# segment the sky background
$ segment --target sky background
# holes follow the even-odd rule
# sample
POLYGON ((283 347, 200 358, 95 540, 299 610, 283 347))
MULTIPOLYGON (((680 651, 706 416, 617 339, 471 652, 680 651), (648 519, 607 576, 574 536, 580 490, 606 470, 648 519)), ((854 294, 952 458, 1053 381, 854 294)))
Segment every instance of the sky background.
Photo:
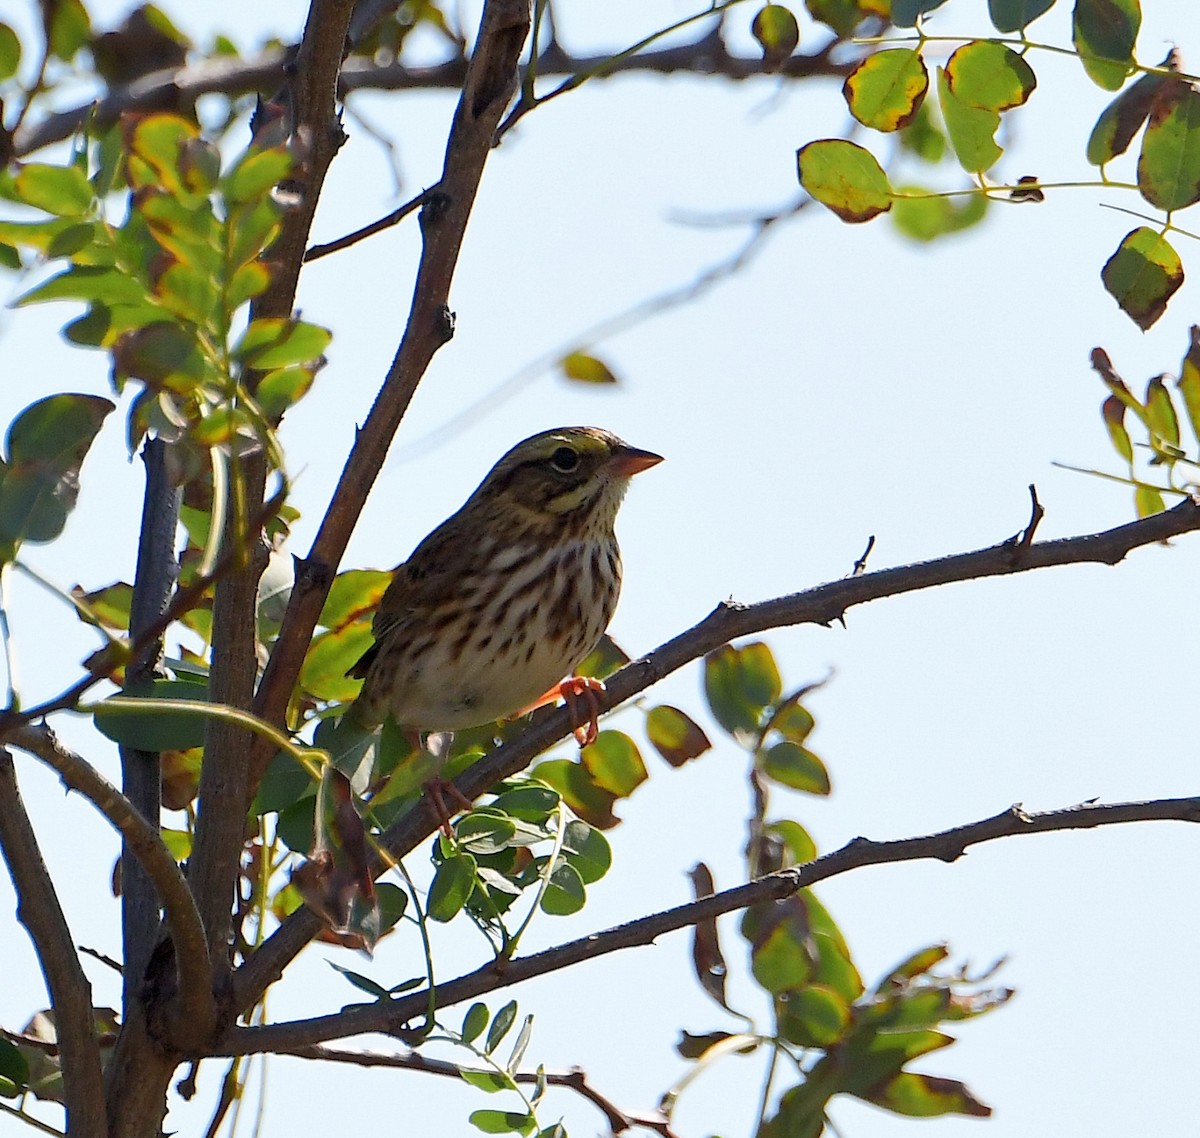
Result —
MULTIPOLYGON (((692 625, 724 598, 753 602, 845 576, 873 533, 875 569, 991 545, 1025 526, 1032 481, 1047 511, 1039 539, 1089 532, 1130 520, 1131 492, 1051 464, 1118 467, 1097 413, 1104 391, 1087 358, 1098 344, 1137 390, 1151 374, 1176 371, 1199 305, 1189 282, 1149 334, 1140 332, 1101 288, 1099 269, 1134 220, 1101 205, 1144 206, 1123 191, 1060 190, 1040 206, 994 207, 984 226, 929 248, 905 242, 885 219, 853 228, 814 208, 780 228, 748 269, 694 302, 595 347, 622 380, 613 390, 570 386, 547 371, 431 448, 421 442, 536 359, 571 345, 582 329, 701 273, 744 241, 745 229, 679 224, 678 217, 763 212, 794 200, 796 147, 846 128, 838 84, 624 76, 591 84, 530 114, 490 159, 452 291, 457 335, 434 359, 353 538, 343 567, 391 567, 458 505, 513 442, 552 425, 594 422, 668 459, 634 483, 619 522, 627 576, 612 635, 636 656, 692 625)), ((799 818, 826 852, 861 834, 878 839, 917 835, 978 819, 1020 802, 1031 810, 1195 793, 1198 610, 1186 591, 1200 569, 1200 541, 1184 538, 1170 548, 1139 549, 1121 567, 1077 566, 944 588, 853 609, 846 626, 769 633, 788 688, 834 675, 809 701, 835 792, 823 802, 774 790, 771 814, 799 818)), ((909 1121, 848 1100, 832 1108, 840 1133, 858 1138, 1194 1133, 1200 938, 1196 831, 1176 822, 1012 839, 976 848, 956 864, 904 864, 859 870, 817 888, 848 938, 867 984, 916 949, 941 940, 976 971, 1007 955, 999 980, 1018 991, 1009 1007, 957 1030, 961 1041, 915 1068, 960 1079, 995 1110, 992 1120, 909 1121)), ((686 1068, 672 1050, 679 1032, 738 1028, 697 988, 687 933, 496 995, 536 1014, 529 1065, 582 1066, 597 1087, 625 1109, 648 1108, 686 1068)), ((703 714, 699 665, 668 678, 645 698, 684 706, 709 727, 716 749, 680 772, 647 755, 652 780, 618 808, 614 867, 577 918, 536 923, 524 948, 530 951, 687 900, 687 868, 704 859, 723 888, 739 883, 748 803, 746 758, 703 714)), ((305 317, 334 330, 327 369, 281 430, 295 474, 295 552, 305 551, 403 328, 419 246, 411 223, 305 268, 297 301, 305 317)), ((446 1080, 277 1059, 269 1065, 265 1136, 356 1129, 467 1135, 469 1110, 501 1104, 446 1080)), ((395 142, 404 184, 396 195, 384 152, 352 114, 315 223, 314 241, 327 241, 374 219, 437 179, 453 95, 357 96, 350 108, 395 142)), ((113 415, 85 467, 80 505, 60 543, 28 552, 28 562, 62 587, 131 578, 143 479, 113 415)), ((108 880, 117 844, 95 813, 28 757, 17 766, 77 941, 116 956, 121 942, 108 880)), ((1032 55, 1040 86, 1010 132, 998 175, 1064 181, 1094 178, 1083 156, 1087 132, 1108 98, 1069 56, 1032 55)), ((104 357, 67 347, 57 334, 76 309, 63 305, 0 313, 0 422, 50 390, 107 391, 104 357)), ((18 579, 10 597, 21 693, 30 704, 55 693, 96 641, 59 602, 18 579)), ((269 997, 272 1019, 331 1012, 356 996, 325 962, 361 969, 387 986, 421 970, 412 932, 383 941, 373 961, 320 945, 310 949, 269 997)), ((680 1136, 749 1133, 766 1056, 725 1060, 683 1095, 674 1118, 680 1136)), ((562 3, 561 36, 576 51, 617 50, 694 9, 675 0, 591 4, 562 3)), ((270 35, 296 39, 304 3, 184 5, 163 0, 169 15, 200 40, 221 29, 248 50, 270 35)), ((18 1028, 45 997, 5 876, 0 882, 0 1023, 18 1028)), ((1200 8, 1183 0, 1148 0, 1138 57, 1156 62, 1174 42, 1193 71, 1200 65, 1200 8)), ((731 916, 722 922, 732 1003, 765 1012, 731 916)), ((481 963, 484 943, 457 922, 440 937, 446 978, 481 963)), ((115 779, 116 750, 77 718, 54 727, 115 779)), ((987 33, 984 4, 952 0, 930 33, 987 33)), ((202 1134, 213 1095, 173 1104, 166 1130, 202 1134)), ((604 1131, 597 1112, 567 1094, 554 1099, 574 1138, 604 1131)), ((1062 0, 1032 38, 1067 46, 1069 8, 1062 0)), ((89 959, 98 1004, 119 1001, 118 978, 89 959)), ((749 52, 750 3, 731 15, 733 46, 749 52)), ((112 26, 130 4, 96 0, 97 25, 112 26)), ((626 709, 607 722, 641 737, 640 714, 626 709)), ((3 18, 28 21, 30 4, 1 0, 3 18)), ((205 1065, 210 1093, 222 1064, 205 1065)))

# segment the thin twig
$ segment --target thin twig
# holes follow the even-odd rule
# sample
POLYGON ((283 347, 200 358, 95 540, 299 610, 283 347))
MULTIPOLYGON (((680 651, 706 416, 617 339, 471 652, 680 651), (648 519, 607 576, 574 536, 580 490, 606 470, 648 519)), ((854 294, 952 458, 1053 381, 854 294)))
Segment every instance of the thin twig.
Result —
POLYGON ((353 245, 377 233, 393 227, 424 204, 429 198, 431 191, 427 189, 384 217, 340 238, 324 244, 311 246, 304 254, 303 262, 308 263, 353 245))
MULTIPOLYGON (((562 1087, 573 1091, 594 1105, 603 1114, 612 1134, 619 1134, 635 1126, 656 1132, 666 1138, 672 1138, 673 1133, 665 1116, 658 1110, 644 1112, 623 1110, 594 1088, 581 1068, 577 1067, 562 1071, 518 1072, 512 1076, 516 1083, 535 1084, 541 1079, 546 1085, 562 1087)), ((399 1054, 351 1051, 315 1044, 279 1052, 283 1055, 313 1060, 336 1062, 363 1067, 378 1067, 413 1071, 456 1079, 462 1079, 463 1067, 450 1061, 429 1058, 414 1050, 399 1054)))
MULTIPOLYGON (((1096 563, 1115 565, 1134 549, 1200 529, 1200 504, 1189 498, 1169 510, 1098 533, 1040 542, 1014 553, 1011 540, 969 553, 849 577, 800 592, 751 605, 723 602, 708 617, 607 679, 605 691, 597 694, 603 711, 617 706, 682 667, 734 638, 799 624, 828 625, 841 618, 850 607, 891 596, 972 579, 1006 575, 1057 565, 1096 563)), ((571 716, 561 708, 468 768, 455 783, 461 793, 472 800, 528 766, 533 758, 572 733, 571 716)), ((320 929, 320 919, 307 908, 293 913, 256 951, 235 975, 235 1002, 240 1009, 251 1006, 320 929)), ((403 857, 433 832, 439 820, 424 800, 386 830, 380 844, 394 860, 403 857)))

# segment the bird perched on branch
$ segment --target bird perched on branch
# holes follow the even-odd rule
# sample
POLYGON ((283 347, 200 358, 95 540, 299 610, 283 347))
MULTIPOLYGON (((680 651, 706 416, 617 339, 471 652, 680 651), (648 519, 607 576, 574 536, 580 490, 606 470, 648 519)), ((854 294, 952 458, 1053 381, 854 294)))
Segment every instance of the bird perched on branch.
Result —
POLYGON ((394 575, 373 620, 374 643, 349 672, 366 682, 348 714, 361 727, 376 728, 389 715, 410 731, 454 731, 521 714, 561 695, 571 704, 580 696, 589 702, 588 726, 577 731, 581 744, 595 738, 596 682, 568 675, 598 645, 616 606, 623 569, 613 524, 631 476, 662 461, 661 456, 631 446, 606 430, 588 427, 566 427, 540 433, 518 444, 499 460, 461 509, 424 539, 394 575))

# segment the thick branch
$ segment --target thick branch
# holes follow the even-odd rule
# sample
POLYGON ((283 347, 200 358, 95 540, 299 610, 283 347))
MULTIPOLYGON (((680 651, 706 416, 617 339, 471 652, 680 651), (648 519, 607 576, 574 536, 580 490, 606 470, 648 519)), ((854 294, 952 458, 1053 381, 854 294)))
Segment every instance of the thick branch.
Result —
POLYGON ((0 849, 8 866, 17 899, 19 920, 24 924, 33 942, 55 1012, 56 1033, 63 1077, 63 1088, 69 1133, 84 1138, 105 1138, 107 1130, 99 1041, 95 1031, 91 988, 73 946, 73 941, 19 791, 13 759, 8 751, 0 748, 0 849))
MULTIPOLYGON (((819 882, 865 866, 934 858, 949 863, 961 857, 969 846, 1009 836, 1089 828, 1106 825, 1153 820, 1175 820, 1200 823, 1200 797, 1098 805, 1088 804, 1030 815, 1017 805, 986 819, 925 836, 883 841, 855 838, 840 849, 801 866, 783 870, 732 889, 632 921, 514 961, 496 961, 436 988, 434 1002, 439 1009, 626 948, 651 944, 660 936, 755 904, 784 898, 819 882)), ((233 1054, 295 1050, 303 1046, 370 1032, 396 1032, 428 1011, 429 993, 418 992, 395 999, 330 1015, 263 1027, 237 1029, 227 1036, 221 1052, 233 1054)))
MULTIPOLYGON (((141 452, 147 473, 129 627, 131 639, 138 642, 166 609, 178 572, 175 544, 182 490, 173 485, 165 466, 166 443, 161 439, 150 439, 141 452)), ((122 852, 123 1019, 128 1019, 158 935, 160 915, 155 886, 127 845, 122 852)), ((134 809, 150 824, 158 826, 161 807, 161 762, 159 753, 121 746, 122 790, 134 809)), ((146 644, 126 668, 126 687, 133 687, 152 678, 161 649, 161 637, 146 644)))
POLYGON ((162 840, 157 826, 146 821, 107 779, 81 757, 63 746, 47 726, 24 725, 9 732, 8 743, 36 756, 57 772, 66 788, 79 792, 99 810, 122 836, 125 849, 132 853, 151 881, 165 912, 178 966, 181 995, 181 1014, 196 1022, 211 1022, 213 1014, 208 960, 203 930, 192 894, 176 862, 162 840))
MULTIPOLYGON (((253 317, 290 317, 312 220, 327 171, 343 139, 336 106, 337 82, 354 0, 313 0, 294 68, 289 75, 294 138, 301 160, 291 179, 300 192, 299 204, 284 214, 280 235, 269 252, 275 267, 269 287, 252 305, 253 317)), ((245 810, 252 794, 250 769, 254 738, 242 728, 214 718, 206 730, 196 835, 189 871, 207 934, 211 959, 219 987, 228 976, 233 896, 240 866, 245 810)), ((239 533, 240 526, 260 511, 265 492, 266 462, 262 452, 247 459, 239 472, 243 499, 242 510, 231 509, 227 542, 253 545, 246 564, 217 584, 213 608, 213 640, 210 694, 212 701, 248 709, 253 702, 258 663, 255 625, 258 581, 265 561, 252 555, 261 551, 258 532, 239 533)))
MULTIPOLYGON (((285 617, 257 694, 255 712, 268 722, 281 723, 305 653, 336 569, 367 496, 385 460, 389 446, 419 382, 437 350, 451 337, 453 329, 449 292, 462 240, 497 125, 516 87, 518 58, 529 29, 529 0, 489 0, 483 10, 479 33, 448 139, 442 176, 420 213, 423 247, 407 326, 391 366, 368 417, 359 432, 308 558, 299 568, 285 617)), ((255 753, 255 783, 271 755, 261 746, 255 753)))
MULTIPOLYGON (((827 625, 842 618, 850 607, 886 597, 971 579, 1012 574, 1049 566, 1085 563, 1117 564, 1132 550, 1200 529, 1200 504, 1189 498, 1167 511, 1099 533, 1027 544, 1022 534, 982 550, 904 566, 860 574, 794 594, 750 605, 724 603, 698 624, 622 669, 606 681, 606 690, 599 694, 602 709, 614 708, 685 665, 737 637, 804 623, 827 625)), ((529 765, 533 758, 572 733, 572 723, 566 709, 558 709, 466 770, 456 782, 462 793, 472 800, 529 765)), ((252 1004, 321 928, 320 919, 306 907, 292 914, 257 950, 235 977, 235 1000, 240 1008, 252 1004)), ((438 822, 425 800, 389 827, 381 843, 396 859, 404 856, 432 833, 438 822)))
MULTIPOLYGON (((141 77, 129 85, 114 88, 93 103, 52 114, 19 130, 15 141, 16 155, 22 158, 75 134, 91 114, 98 130, 115 123, 122 113, 174 110, 204 94, 215 93, 233 97, 257 92, 269 95, 285 83, 285 65, 293 52, 275 48, 250 58, 214 58, 177 70, 160 71, 141 77)), ((760 76, 796 80, 821 75, 842 78, 853 68, 855 60, 833 62, 828 45, 811 54, 794 54, 778 72, 765 64, 761 57, 732 56, 719 38, 707 35, 693 42, 614 59, 596 78, 632 73, 713 75, 739 81, 760 76)), ((340 78, 340 95, 359 90, 460 90, 467 71, 467 61, 457 57, 431 66, 407 66, 398 62, 382 66, 358 55, 347 61, 340 78)), ((538 76, 565 77, 597 71, 611 57, 607 55, 570 55, 557 46, 539 60, 538 76)))

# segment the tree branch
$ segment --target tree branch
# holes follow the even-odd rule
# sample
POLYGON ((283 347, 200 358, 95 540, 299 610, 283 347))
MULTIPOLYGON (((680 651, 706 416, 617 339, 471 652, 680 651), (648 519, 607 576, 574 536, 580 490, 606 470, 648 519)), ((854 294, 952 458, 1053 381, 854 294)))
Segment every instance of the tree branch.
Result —
MULTIPOLYGON (((21 126, 15 137, 15 155, 22 158, 74 135, 88 120, 89 113, 96 129, 105 129, 125 114, 177 109, 205 94, 241 95, 276 91, 285 83, 287 62, 295 54, 293 49, 271 49, 251 58, 219 57, 181 68, 154 72, 110 91, 96 100, 21 126)), ((715 75, 738 82, 758 76, 796 81, 818 75, 844 79, 858 60, 832 61, 830 52, 837 40, 812 53, 793 55, 778 71, 759 58, 730 55, 723 42, 706 34, 695 41, 613 60, 612 54, 569 55, 557 43, 538 60, 538 75, 567 77, 594 72, 599 79, 627 73, 715 75)), ((345 96, 355 91, 460 90, 469 63, 458 56, 430 66, 411 66, 398 62, 381 66, 361 55, 347 60, 340 77, 339 95, 345 96)))
MULTIPOLYGON (((274 267, 268 289, 252 303, 251 317, 290 317, 309 232, 327 171, 344 139, 337 113, 337 82, 354 0, 313 0, 294 66, 288 73, 293 137, 301 159, 290 180, 301 190, 297 206, 284 212, 280 234, 269 252, 274 267)), ((250 757, 255 747, 254 737, 241 727, 214 718, 206 729, 196 834, 188 869, 208 938, 210 956, 218 989, 228 983, 233 899, 243 848, 245 811, 253 792, 250 757)), ((252 558, 218 584, 214 596, 210 699, 248 710, 253 702, 258 665, 255 621, 258 583, 266 558, 252 558)), ((265 495, 266 461, 263 451, 245 460, 240 471, 243 508, 230 510, 231 526, 226 539, 235 544, 255 543, 251 552, 263 552, 258 531, 238 532, 260 509, 265 495)))
MULTIPOLYGON (((585 1072, 581 1068, 575 1067, 564 1071, 518 1072, 511 1077, 519 1084, 536 1084, 541 1078, 547 1085, 562 1087, 573 1091, 592 1104, 603 1114, 612 1134, 620 1134, 634 1126, 655 1132, 666 1138, 672 1138, 669 1121, 660 1111, 631 1112, 621 1109, 589 1083, 585 1072)), ((314 1044, 281 1051, 281 1055, 314 1060, 337 1062, 358 1066, 407 1070, 460 1080, 464 1067, 449 1061, 430 1058, 416 1051, 409 1051, 401 1054, 349 1051, 314 1044)))
MULTIPOLYGON (((358 433, 310 553, 299 566, 287 610, 256 697, 254 712, 267 721, 281 724, 309 642, 335 572, 369 492, 385 460, 389 446, 419 382, 436 352, 453 333, 453 318, 448 306, 450 288, 466 226, 498 123, 516 87, 518 58, 529 30, 529 0, 488 0, 483 9, 479 32, 450 131, 441 180, 431 191, 420 213, 423 246, 407 327, 375 403, 358 433)), ((252 785, 257 783, 271 756, 268 748, 255 749, 252 785)))
MULTIPOLYGON (((1132 550, 1200 529, 1200 503, 1188 497, 1170 510, 1094 534, 1025 544, 1022 533, 985 549, 900 567, 866 572, 790 595, 750 605, 724 602, 701 622, 610 677, 598 696, 602 711, 612 709, 687 664, 735 638, 782 627, 808 623, 827 625, 842 619, 849 608, 882 598, 972 579, 1013 574, 1050 566, 1086 563, 1117 564, 1132 550)), ((468 768, 455 782, 461 793, 471 801, 530 764, 533 758, 572 733, 571 716, 561 707, 468 768)), ((235 975, 235 1002, 240 1009, 252 1005, 319 930, 322 922, 310 909, 302 908, 287 918, 235 975)), ((386 830, 379 843, 392 857, 402 858, 433 832, 439 822, 425 799, 386 830)))
MULTIPOLYGON (((867 866, 926 859, 954 862, 971 846, 1009 836, 1090 828, 1107 825, 1154 820, 1174 820, 1200 823, 1200 796, 1194 797, 1101 805, 1088 804, 1029 815, 1017 804, 991 817, 929 835, 885 841, 857 837, 838 850, 801 866, 782 870, 737 887, 593 934, 557 947, 511 961, 496 961, 435 988, 433 1003, 443 1008, 620 950, 652 943, 660 936, 759 903, 785 898, 827 879, 867 866)), ((408 1022, 427 1013, 429 993, 422 991, 331 1015, 260 1027, 239 1028, 229 1033, 222 1046, 222 1054, 288 1051, 333 1038, 343 1038, 368 1032, 400 1033, 408 1022)))
POLYGON ((145 820, 107 779, 81 757, 63 746, 47 725, 25 725, 10 732, 8 742, 40 759, 57 772, 67 790, 74 790, 90 801, 121 835, 126 849, 133 854, 152 882, 163 907, 173 943, 179 976, 181 1014, 196 1022, 212 1022, 213 1014, 210 971, 205 939, 195 901, 176 862, 162 840, 157 826, 145 820))
POLYGON ((13 759, 7 750, 0 747, 0 849, 7 864, 17 898, 19 920, 24 924, 34 945, 55 1014, 68 1132, 81 1138, 106 1138, 107 1128, 99 1042, 95 1029, 91 988, 74 948, 72 938, 20 794, 13 759))
MULTIPOLYGON (((182 490, 172 484, 165 467, 166 442, 158 438, 148 440, 142 451, 146 481, 129 628, 131 641, 143 640, 146 631, 165 611, 178 574, 175 544, 182 490)), ((157 893, 152 881, 126 844, 121 859, 123 966, 123 1019, 128 1019, 158 935, 160 916, 157 893)), ((158 827, 161 809, 161 759, 158 753, 121 746, 122 790, 133 808, 152 826, 158 827)), ((153 678, 161 650, 160 638, 148 642, 126 668, 126 687, 134 687, 153 678)))

